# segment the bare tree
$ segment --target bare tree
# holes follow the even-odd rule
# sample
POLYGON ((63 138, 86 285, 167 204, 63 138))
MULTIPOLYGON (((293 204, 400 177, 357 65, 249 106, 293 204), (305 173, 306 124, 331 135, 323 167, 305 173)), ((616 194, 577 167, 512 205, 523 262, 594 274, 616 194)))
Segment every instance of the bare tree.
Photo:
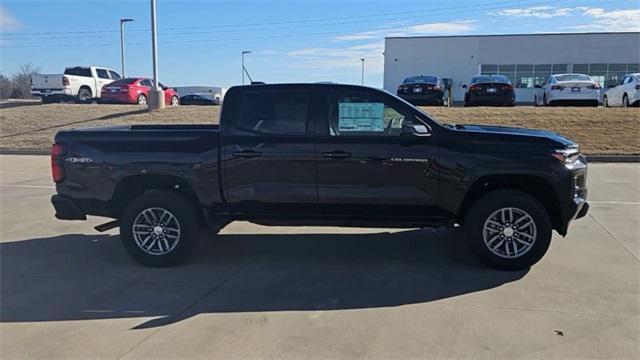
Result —
POLYGON ((12 90, 12 84, 10 79, 4 75, 0 73, 0 99, 4 99, 9 98, 10 95, 12 90))
POLYGON ((11 90, 8 97, 15 98, 31 98, 30 92, 31 82, 31 75, 38 74, 40 73, 40 68, 35 66, 31 63, 27 63, 20 66, 19 72, 13 74, 11 78, 11 90))

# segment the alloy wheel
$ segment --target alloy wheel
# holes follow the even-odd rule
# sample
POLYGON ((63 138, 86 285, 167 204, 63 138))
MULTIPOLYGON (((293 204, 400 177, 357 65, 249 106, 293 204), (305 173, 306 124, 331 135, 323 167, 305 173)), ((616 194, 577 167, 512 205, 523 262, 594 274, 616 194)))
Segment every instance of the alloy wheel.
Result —
POLYGON ((134 220, 132 230, 134 239, 137 246, 146 253, 152 255, 164 255, 170 252, 176 247, 180 240, 181 231, 179 222, 175 216, 167 210, 157 207, 145 209, 138 214, 134 220))
POLYGON ((527 212, 521 209, 512 207, 506 207, 494 211, 486 220, 483 227, 483 240, 488 249, 494 254, 500 257, 511 259, 520 257, 529 251, 533 246, 536 240, 537 234, 537 228, 534 220, 527 212))

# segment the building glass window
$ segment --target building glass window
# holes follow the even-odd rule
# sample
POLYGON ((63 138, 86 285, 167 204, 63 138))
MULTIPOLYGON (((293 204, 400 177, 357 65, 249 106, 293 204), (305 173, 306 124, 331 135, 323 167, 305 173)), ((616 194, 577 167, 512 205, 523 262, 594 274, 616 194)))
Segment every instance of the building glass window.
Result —
POLYGON ((618 84, 625 74, 640 72, 640 64, 607 64, 598 63, 594 64, 488 64, 481 64, 481 75, 497 74, 507 76, 516 88, 532 88, 536 85, 540 85, 544 84, 549 75, 573 72, 578 73, 586 74, 590 76, 603 87, 618 84))

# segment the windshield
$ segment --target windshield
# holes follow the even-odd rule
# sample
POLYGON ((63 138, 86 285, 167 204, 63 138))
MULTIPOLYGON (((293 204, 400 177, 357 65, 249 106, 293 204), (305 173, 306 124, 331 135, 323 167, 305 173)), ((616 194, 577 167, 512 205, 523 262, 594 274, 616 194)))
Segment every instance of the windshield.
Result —
POLYGON ((480 76, 472 78, 471 83, 493 83, 497 82, 502 83, 510 83, 510 81, 506 76, 502 75, 487 75, 485 76, 480 76))
POLYGON ((436 76, 412 76, 414 77, 409 77, 404 80, 403 83, 407 84, 408 83, 437 83, 438 81, 436 76))
POLYGON ((592 81, 592 80, 588 75, 578 74, 568 74, 564 75, 557 75, 555 76, 556 80, 560 82, 569 81, 592 81))

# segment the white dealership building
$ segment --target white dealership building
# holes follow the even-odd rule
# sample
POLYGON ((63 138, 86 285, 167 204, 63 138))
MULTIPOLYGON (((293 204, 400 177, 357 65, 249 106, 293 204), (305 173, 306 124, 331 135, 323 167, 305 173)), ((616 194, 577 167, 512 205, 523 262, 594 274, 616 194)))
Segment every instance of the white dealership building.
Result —
POLYGON ((405 37, 389 37, 385 39, 384 66, 384 89, 394 94, 405 77, 432 74, 452 79, 454 101, 464 101, 464 90, 461 86, 468 83, 473 76, 484 74, 503 74, 510 78, 516 89, 516 102, 532 102, 536 84, 541 84, 550 74, 571 72, 589 74, 604 87, 618 81, 624 73, 640 72, 640 32, 621 32, 617 33, 571 33, 503 35, 437 36, 405 37))

